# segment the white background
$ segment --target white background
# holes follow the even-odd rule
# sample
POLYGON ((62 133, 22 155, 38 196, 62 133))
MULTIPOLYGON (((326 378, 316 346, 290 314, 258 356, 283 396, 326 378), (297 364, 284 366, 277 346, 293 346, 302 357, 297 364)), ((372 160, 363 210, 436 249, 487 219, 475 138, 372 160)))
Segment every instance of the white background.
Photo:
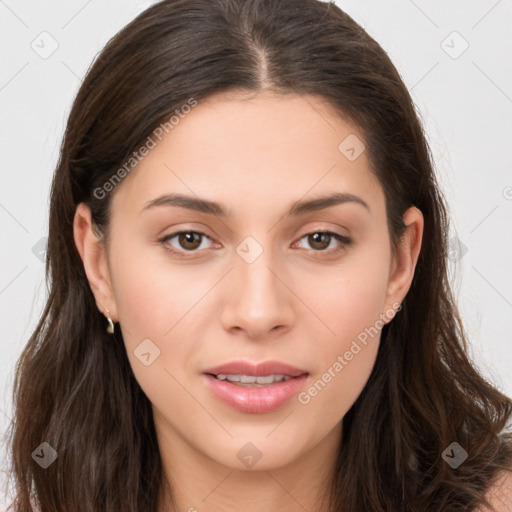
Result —
MULTIPOLYGON (((459 237, 451 264, 453 285, 470 342, 471 356, 484 375, 503 391, 512 397, 512 228, 512 153, 512 49, 510 31, 512 4, 510 0, 469 1, 415 0, 338 0, 337 4, 366 29, 387 51, 412 94, 428 136, 440 181, 450 206, 453 236, 459 237)), ((152 2, 110 0, 50 1, 0 0, 0 106, 1 110, 0 267, 0 324, 2 328, 0 370, 0 433, 4 431, 12 414, 11 396, 14 364, 36 324, 46 297, 43 262, 32 251, 47 233, 49 187, 57 159, 65 122, 81 80, 95 56, 115 33, 152 2), (51 49, 51 44, 58 44, 56 51, 44 60, 30 45, 51 49)))

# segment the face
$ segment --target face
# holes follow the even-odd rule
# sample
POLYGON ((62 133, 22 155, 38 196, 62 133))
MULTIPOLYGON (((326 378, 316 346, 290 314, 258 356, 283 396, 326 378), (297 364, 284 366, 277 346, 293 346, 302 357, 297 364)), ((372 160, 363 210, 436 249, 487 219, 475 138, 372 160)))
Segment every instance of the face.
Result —
POLYGON ((389 320, 408 290, 419 248, 417 243, 405 244, 408 257, 393 256, 387 224, 384 192, 370 169, 362 134, 316 97, 292 95, 281 97, 259 94, 250 98, 218 95, 196 106, 161 140, 115 190, 112 199, 111 233, 104 261, 95 275, 94 265, 84 260, 97 301, 109 308, 111 316, 119 322, 132 370, 153 406, 156 429, 162 439, 175 440, 195 454, 231 468, 250 468, 247 456, 261 456, 254 468, 271 469, 291 463, 340 430, 342 419, 362 391, 375 363, 382 326, 389 320), (187 208, 187 201, 173 202, 167 196, 174 194, 218 204, 217 210, 187 208), (338 194, 338 199, 322 204, 314 200, 338 194), (242 366, 217 368, 232 362, 242 366), (248 382, 231 383, 238 378, 248 382))

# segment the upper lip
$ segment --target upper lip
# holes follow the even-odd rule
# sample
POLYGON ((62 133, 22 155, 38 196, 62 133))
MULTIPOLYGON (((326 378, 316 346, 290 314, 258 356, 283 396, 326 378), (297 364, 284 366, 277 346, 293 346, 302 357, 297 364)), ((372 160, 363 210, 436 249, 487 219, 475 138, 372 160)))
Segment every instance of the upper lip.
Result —
POLYGON ((298 377, 309 372, 278 361, 267 361, 259 363, 256 363, 244 361, 234 361, 204 370, 203 373, 214 375, 225 374, 255 376, 282 375, 292 377, 298 377))

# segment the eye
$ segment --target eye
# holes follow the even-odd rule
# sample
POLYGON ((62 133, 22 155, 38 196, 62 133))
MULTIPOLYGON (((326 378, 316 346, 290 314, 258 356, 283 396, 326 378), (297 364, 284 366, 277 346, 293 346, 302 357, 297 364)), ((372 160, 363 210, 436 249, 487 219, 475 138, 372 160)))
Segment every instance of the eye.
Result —
MULTIPOLYGON (((206 239, 212 240, 209 236, 202 232, 189 230, 183 230, 165 236, 158 241, 166 250, 180 257, 186 257, 186 253, 193 253, 205 248, 202 243, 206 239), (170 242, 176 238, 177 246, 170 242)), ((351 240, 347 237, 334 232, 326 231, 317 231, 308 233, 299 239, 306 239, 315 252, 330 255, 336 254, 344 250, 351 244, 351 240), (334 246, 332 248, 332 242, 337 242, 334 246)))
POLYGON ((305 235, 299 240, 306 239, 315 252, 327 253, 329 255, 336 254, 344 250, 351 244, 351 240, 347 237, 334 232, 326 231, 316 231, 305 235), (333 247, 330 242, 335 242, 333 247), (330 247, 332 247, 328 250, 324 250, 330 247))
POLYGON ((187 252, 197 252, 196 249, 202 248, 202 241, 204 238, 211 239, 205 233, 197 231, 187 230, 189 231, 184 230, 168 235, 161 239, 159 241, 165 249, 182 257, 187 252), (177 238, 178 247, 174 246, 170 241, 175 238, 177 238))

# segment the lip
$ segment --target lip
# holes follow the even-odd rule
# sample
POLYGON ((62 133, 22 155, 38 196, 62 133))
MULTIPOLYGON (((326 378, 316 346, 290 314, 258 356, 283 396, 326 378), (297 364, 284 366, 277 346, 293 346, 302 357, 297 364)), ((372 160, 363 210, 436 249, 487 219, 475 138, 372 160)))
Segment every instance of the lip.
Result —
POLYGON ((278 361, 267 361, 260 363, 254 363, 243 361, 234 361, 229 363, 228 363, 204 370, 203 373, 216 375, 221 374, 237 374, 251 376, 266 376, 274 374, 279 374, 291 377, 298 377, 309 372, 278 361))
POLYGON ((274 411, 281 407, 297 394, 307 379, 309 374, 307 371, 276 361, 269 361, 257 364, 240 361, 236 361, 205 370, 203 376, 206 385, 215 397, 235 410, 246 413, 266 413, 274 411), (247 387, 216 379, 213 375, 220 374, 240 374, 252 376, 266 376, 274 374, 286 375, 291 379, 259 387, 247 387))

